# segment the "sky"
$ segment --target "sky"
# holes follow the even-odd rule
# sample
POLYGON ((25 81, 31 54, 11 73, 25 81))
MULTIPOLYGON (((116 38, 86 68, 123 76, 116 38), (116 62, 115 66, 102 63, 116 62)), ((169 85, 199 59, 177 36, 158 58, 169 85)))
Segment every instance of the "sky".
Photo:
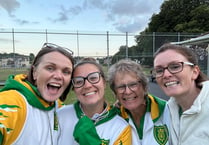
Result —
POLYGON ((105 31, 123 33, 127 32, 136 34, 144 30, 148 25, 150 19, 153 14, 159 13, 160 7, 164 0, 0 0, 0 28, 33 29, 44 29, 61 30, 80 31, 97 32, 105 31))

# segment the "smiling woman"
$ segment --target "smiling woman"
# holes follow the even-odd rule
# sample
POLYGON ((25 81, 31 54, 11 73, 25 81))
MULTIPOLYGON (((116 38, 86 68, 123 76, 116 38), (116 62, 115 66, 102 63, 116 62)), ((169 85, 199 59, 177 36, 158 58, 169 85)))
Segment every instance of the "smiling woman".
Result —
POLYGON ((0 145, 15 144, 26 144, 30 145, 34 144, 45 145, 53 145, 57 144, 57 139, 60 133, 59 124, 57 123, 57 119, 56 111, 60 104, 59 98, 64 100, 69 90, 73 68, 74 61, 72 55, 67 51, 61 47, 54 44, 52 48, 52 46, 48 47, 45 43, 43 47, 36 56, 28 73, 28 75, 24 74, 10 75, 7 80, 4 87, 0 91, 0 114, 2 114, 2 119, 0 120, 0 124, 5 127, 0 128, 0 145))
POLYGON ((85 60, 75 65, 72 78, 73 90, 78 100, 78 101, 71 105, 67 105, 63 107, 58 111, 58 115, 60 119, 61 129, 63 133, 60 138, 59 144, 72 145, 89 145, 102 144, 106 145, 111 144, 119 144, 128 145, 132 144, 131 141, 131 132, 130 127, 127 122, 120 117, 117 113, 115 108, 113 108, 106 102, 104 97, 106 84, 105 76, 104 72, 101 67, 97 62, 93 61, 85 61, 85 60))
POLYGON ((154 57, 154 68, 156 76, 156 80, 158 84, 165 93, 166 95, 171 97, 168 103, 170 114, 172 119, 171 122, 170 132, 172 144, 185 144, 190 145, 205 144, 209 144, 209 140, 208 138, 209 134, 208 130, 209 114, 208 107, 209 109, 209 90, 208 92, 209 84, 208 77, 201 71, 198 65, 198 60, 197 56, 193 50, 187 47, 168 43, 161 46, 155 54, 154 57))
POLYGON ((135 62, 130 60, 125 59, 119 61, 115 64, 111 66, 108 72, 108 78, 111 89, 113 90, 119 102, 119 106, 118 111, 122 117, 128 121, 132 128, 132 144, 135 145, 147 144, 158 145, 160 144, 165 145, 169 145, 169 135, 168 131, 169 127, 169 116, 168 109, 166 105, 166 102, 148 93, 148 80, 142 69, 141 65, 135 62))

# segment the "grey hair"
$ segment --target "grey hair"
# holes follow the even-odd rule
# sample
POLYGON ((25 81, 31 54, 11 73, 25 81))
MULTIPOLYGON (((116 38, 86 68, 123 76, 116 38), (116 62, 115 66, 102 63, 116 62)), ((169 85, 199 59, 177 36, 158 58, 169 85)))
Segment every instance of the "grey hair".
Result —
POLYGON ((134 61, 127 59, 123 59, 119 61, 111 66, 108 71, 108 79, 110 86, 110 87, 113 91, 114 93, 115 91, 115 82, 116 74, 119 73, 135 73, 137 77, 141 80, 142 85, 146 93, 148 89, 148 79, 146 75, 145 75, 143 71, 142 66, 134 61))

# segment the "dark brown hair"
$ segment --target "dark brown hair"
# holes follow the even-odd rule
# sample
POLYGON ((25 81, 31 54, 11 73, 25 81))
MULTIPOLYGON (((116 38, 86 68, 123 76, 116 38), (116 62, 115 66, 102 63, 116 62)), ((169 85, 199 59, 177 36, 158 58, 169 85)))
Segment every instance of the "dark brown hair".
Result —
MULTIPOLYGON (((154 59, 155 59, 157 55, 168 50, 173 50, 182 55, 186 58, 188 59, 188 61, 196 65, 198 65, 198 60, 197 56, 192 49, 181 45, 177 45, 169 43, 166 43, 160 47, 156 52, 154 55, 154 59)), ((195 81, 197 87, 201 87, 200 84, 202 82, 208 80, 208 78, 201 70, 200 73, 195 81)))
MULTIPOLYGON (((42 59, 42 57, 46 54, 50 53, 51 52, 55 52, 55 51, 60 53, 64 55, 72 62, 72 67, 74 64, 74 60, 72 55, 73 54, 67 51, 67 50, 63 48, 58 46, 56 47, 51 47, 46 45, 46 46, 41 49, 38 53, 34 59, 32 64, 30 68, 27 76, 27 80, 33 85, 35 85, 35 81, 33 75, 34 67, 36 67, 41 63, 42 59)), ((71 85, 71 80, 68 86, 65 90, 60 98, 61 101, 64 101, 66 99, 67 95, 69 92, 71 85)))

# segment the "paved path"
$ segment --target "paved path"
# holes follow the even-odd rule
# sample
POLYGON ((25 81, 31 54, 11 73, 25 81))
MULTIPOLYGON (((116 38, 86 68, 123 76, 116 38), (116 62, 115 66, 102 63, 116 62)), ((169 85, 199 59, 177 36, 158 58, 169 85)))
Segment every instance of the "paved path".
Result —
POLYGON ((0 86, 4 86, 5 82, 6 81, 0 81, 0 86))
POLYGON ((163 91, 161 89, 156 82, 149 82, 149 88, 148 89, 149 93, 150 93, 156 96, 165 100, 168 100, 170 98, 168 97, 167 97, 163 91))

